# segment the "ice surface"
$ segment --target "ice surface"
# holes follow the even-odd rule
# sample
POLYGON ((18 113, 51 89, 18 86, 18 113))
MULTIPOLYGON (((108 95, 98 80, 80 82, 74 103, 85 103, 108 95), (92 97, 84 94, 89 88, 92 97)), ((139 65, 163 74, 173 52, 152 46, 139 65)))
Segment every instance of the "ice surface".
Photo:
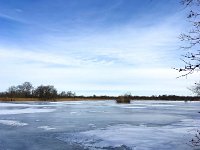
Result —
MULTIPOLYGON (((147 127, 143 126, 141 129, 141 126, 134 126, 126 124, 121 124, 123 125, 108 126, 110 127, 105 128, 87 131, 78 133, 68 134, 63 134, 58 137, 58 139, 62 140, 69 143, 77 143, 83 146, 92 150, 94 149, 115 148, 120 147, 125 144, 128 148, 133 149, 141 150, 150 149, 156 149, 160 147, 161 149, 162 145, 170 144, 172 146, 178 144, 183 145, 181 144, 186 144, 184 140, 178 140, 184 138, 184 134, 194 128, 190 127, 177 127, 179 128, 163 127, 158 128, 156 127, 147 127)), ((180 149, 183 146, 179 146, 180 149)))
POLYGON ((171 149, 176 150, 188 150, 192 149, 188 144, 195 134, 197 129, 200 129, 200 115, 199 110, 200 106, 200 102, 184 102, 162 101, 134 101, 129 104, 118 104, 114 101, 78 101, 76 102, 20 102, 16 103, 12 102, 8 103, 0 103, 0 149, 18 150, 25 149, 35 150, 40 149, 48 150, 69 149, 69 150, 73 149, 80 150, 84 149, 89 150, 97 150, 101 149, 112 150, 114 149, 119 150, 157 150, 167 150, 171 149))

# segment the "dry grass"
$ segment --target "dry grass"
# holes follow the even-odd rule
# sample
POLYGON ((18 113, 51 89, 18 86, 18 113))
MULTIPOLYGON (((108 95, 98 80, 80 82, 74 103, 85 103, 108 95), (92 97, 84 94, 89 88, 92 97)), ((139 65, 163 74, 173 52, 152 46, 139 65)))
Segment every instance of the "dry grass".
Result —
POLYGON ((8 98, 0 98, 0 101, 86 101, 101 100, 107 100, 109 99, 95 98, 58 98, 54 100, 43 100, 36 98, 10 98, 6 97, 8 98))

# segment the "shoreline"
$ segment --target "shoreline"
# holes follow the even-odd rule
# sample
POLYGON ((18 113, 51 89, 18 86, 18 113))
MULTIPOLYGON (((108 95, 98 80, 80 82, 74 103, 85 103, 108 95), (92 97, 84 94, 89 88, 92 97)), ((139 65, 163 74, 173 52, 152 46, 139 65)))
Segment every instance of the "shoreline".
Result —
POLYGON ((107 99, 99 98, 62 98, 52 99, 52 100, 50 99, 46 100, 35 98, 0 98, 0 102, 10 102, 14 101, 12 102, 19 101, 26 101, 24 102, 29 101, 37 101, 35 102, 40 101, 55 102, 70 101, 89 101, 106 100, 104 101, 109 100, 114 100, 116 99, 111 99, 105 98, 107 99))
MULTIPOLYGON (((117 98, 118 97, 114 98, 101 98, 95 97, 97 98, 92 97, 78 98, 80 97, 70 98, 58 98, 53 100, 47 99, 49 100, 44 100, 36 98, 11 98, 5 97, 7 98, 0 98, 0 102, 26 102, 30 101, 37 102, 43 101, 48 102, 56 102, 73 101, 96 101, 103 100, 101 101, 116 100, 117 98)), ((199 101, 200 103, 200 99, 190 99, 186 100, 182 99, 184 100, 178 99, 179 100, 175 99, 144 99, 136 98, 132 98, 131 101, 186 101, 184 102, 191 101, 199 101)))

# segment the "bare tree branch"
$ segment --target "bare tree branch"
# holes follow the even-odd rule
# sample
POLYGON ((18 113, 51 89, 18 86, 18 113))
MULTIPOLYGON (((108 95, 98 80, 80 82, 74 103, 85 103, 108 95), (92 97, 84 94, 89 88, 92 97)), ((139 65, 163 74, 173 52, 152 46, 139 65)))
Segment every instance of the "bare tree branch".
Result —
POLYGON ((190 31, 187 32, 189 33, 183 33, 179 36, 180 40, 184 43, 181 47, 183 49, 188 52, 186 52, 184 55, 183 54, 181 59, 185 64, 185 66, 178 69, 176 68, 179 72, 183 72, 185 73, 177 78, 181 77, 186 76, 193 73, 193 72, 198 71, 200 70, 200 4, 200 0, 182 0, 181 3, 186 7, 190 9, 189 13, 187 17, 191 23, 192 27, 190 31), (197 9, 198 7, 199 9, 197 9))

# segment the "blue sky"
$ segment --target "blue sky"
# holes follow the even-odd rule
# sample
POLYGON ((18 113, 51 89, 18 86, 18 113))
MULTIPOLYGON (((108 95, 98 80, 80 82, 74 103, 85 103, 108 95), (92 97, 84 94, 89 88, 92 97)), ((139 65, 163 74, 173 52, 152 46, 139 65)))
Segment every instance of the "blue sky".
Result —
POLYGON ((119 95, 129 91, 134 95, 153 95, 166 94, 187 95, 192 93, 186 88, 191 86, 194 82, 198 81, 198 76, 195 74, 186 78, 176 79, 180 74, 171 68, 181 66, 180 55, 184 53, 179 48, 181 44, 178 38, 180 33, 188 30, 188 24, 186 20, 186 13, 178 0, 107 0, 22 0, 18 1, 14 0, 0 0, 0 67, 2 68, 0 74, 1 91, 5 90, 11 85, 15 85, 20 84, 25 81, 29 81, 35 85, 46 84, 53 84, 59 91, 66 90, 70 90, 74 91, 79 95, 119 95))

